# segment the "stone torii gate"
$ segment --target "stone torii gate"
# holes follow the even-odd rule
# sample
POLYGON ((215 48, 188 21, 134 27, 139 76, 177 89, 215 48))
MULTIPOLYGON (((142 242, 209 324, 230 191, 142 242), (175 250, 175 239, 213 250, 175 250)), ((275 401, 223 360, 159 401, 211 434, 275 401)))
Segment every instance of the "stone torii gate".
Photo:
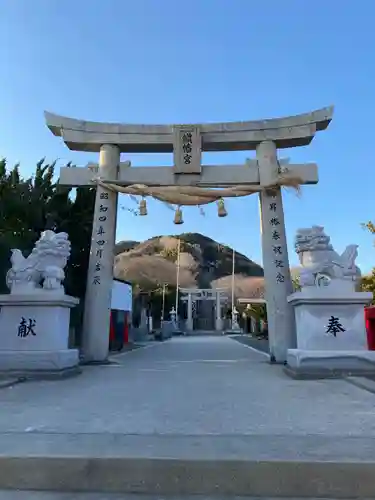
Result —
POLYGON ((87 361, 105 361, 108 355, 108 336, 118 193, 105 189, 105 182, 125 186, 140 184, 151 186, 197 186, 202 187, 259 186, 261 215, 263 264, 264 269, 271 359, 281 363, 286 360, 287 349, 296 346, 294 312, 286 299, 292 291, 280 184, 285 177, 298 178, 301 184, 316 184, 318 180, 317 165, 313 163, 290 165, 283 170, 277 157, 277 149, 309 145, 316 132, 327 128, 332 118, 333 106, 302 115, 256 121, 191 125, 133 125, 82 121, 45 112, 46 124, 53 134, 62 138, 70 150, 99 153, 99 165, 90 165, 85 168, 62 168, 60 172, 60 184, 74 187, 81 186, 95 186, 93 179, 93 167, 97 170, 102 182, 97 188, 83 327, 83 353, 87 361), (256 160, 248 160, 242 165, 201 166, 201 151, 228 151, 232 150, 256 150, 256 160), (120 163, 121 152, 128 153, 153 153, 170 152, 174 154, 174 167, 143 167, 131 168, 130 162, 120 163), (184 140, 189 135, 189 152, 184 140))
POLYGON ((184 295, 180 300, 187 302, 187 320, 186 325, 188 332, 193 330, 193 313, 192 309, 193 301, 204 300, 215 301, 216 312, 215 317, 215 330, 219 331, 222 330, 222 326, 221 307, 222 301, 227 298, 227 290, 223 289, 215 288, 211 289, 189 288, 180 288, 179 291, 184 295))

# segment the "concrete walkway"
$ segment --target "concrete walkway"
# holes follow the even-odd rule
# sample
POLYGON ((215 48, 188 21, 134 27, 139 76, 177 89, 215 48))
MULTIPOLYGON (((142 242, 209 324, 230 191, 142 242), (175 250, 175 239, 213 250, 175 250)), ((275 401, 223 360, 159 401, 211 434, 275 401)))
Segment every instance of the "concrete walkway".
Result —
POLYGON ((375 485, 367 485, 366 478, 374 476, 375 452, 375 395, 343 380, 295 381, 283 374, 282 367, 268 364, 268 357, 230 338, 223 337, 183 337, 115 356, 113 365, 86 367, 80 377, 59 381, 29 382, 0 390, 0 487, 14 488, 22 476, 22 489, 53 489, 55 475, 64 474, 59 480, 65 489, 100 491, 132 491, 170 493, 219 493, 273 495, 295 496, 302 495, 321 496, 331 491, 324 481, 335 484, 335 498, 365 495, 375 485), (361 472, 360 492, 358 488, 358 471, 344 469, 355 462, 369 468, 361 472), (327 469, 317 471, 311 480, 311 463, 326 461, 327 469), (120 460, 113 470, 110 483, 108 477, 108 460, 120 460), (299 485, 284 482, 287 476, 298 477, 299 485), (53 469, 48 458, 58 458, 58 469, 53 469), (292 465, 292 461, 298 462, 298 475, 292 465), (125 481, 137 481, 136 485, 126 486, 125 481), (234 464, 239 462, 235 469, 238 477, 233 476, 234 464), (263 469, 266 460, 271 468, 263 469), (30 462, 33 457, 43 462, 30 462), (322 483, 316 481, 317 473, 322 483))
POLYGON ((135 434, 222 435, 297 435, 316 434, 326 436, 375 436, 375 396, 342 380, 295 381, 284 375, 280 366, 268 365, 268 358, 229 338, 224 337, 182 337, 114 357, 115 364, 98 367, 85 367, 82 376, 62 381, 45 381, 25 383, 0 391, 0 432, 107 433, 135 434))

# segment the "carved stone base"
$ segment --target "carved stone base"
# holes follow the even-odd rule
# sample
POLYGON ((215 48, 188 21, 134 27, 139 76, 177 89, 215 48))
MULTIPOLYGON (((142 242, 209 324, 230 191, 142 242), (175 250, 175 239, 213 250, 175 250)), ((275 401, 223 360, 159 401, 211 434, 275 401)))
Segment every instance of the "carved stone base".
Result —
POLYGON ((221 331, 223 328, 223 320, 220 318, 216 318, 215 321, 215 330, 217 331, 221 331))
POLYGON ((53 351, 64 350, 68 348, 70 309, 79 303, 78 299, 63 294, 39 293, 34 294, 16 295, 0 295, 0 350, 53 351))
POLYGON ((34 294, 14 295, 0 295, 0 372, 10 372, 24 375, 29 374, 60 375, 66 372, 78 371, 79 361, 79 355, 77 349, 68 349, 69 335, 70 309, 79 303, 78 299, 59 293, 38 292, 34 294))
POLYGON ((289 296, 287 301, 294 306, 297 332, 297 349, 288 349, 285 371, 289 375, 295 378, 327 378, 354 375, 375 375, 375 351, 368 351, 364 315, 364 306, 370 302, 373 294, 364 292, 351 292, 347 290, 333 289, 329 287, 324 288, 308 287, 289 296))
POLYGON ((75 349, 68 349, 59 351, 0 351, 0 375, 7 374, 18 377, 43 379, 60 378, 75 375, 80 373, 79 362, 79 352, 75 349))
POLYGON ((290 376, 297 379, 312 379, 333 378, 351 376, 375 376, 375 351, 356 350, 350 351, 326 351, 293 349, 289 349, 287 355, 287 364, 284 371, 290 376))
POLYGON ((337 351, 367 350, 367 341, 365 328, 364 307, 372 300, 372 294, 365 292, 347 292, 341 293, 337 290, 333 290, 329 287, 321 288, 309 287, 293 294, 288 297, 288 302, 294 306, 297 336, 297 348, 302 350, 337 351))

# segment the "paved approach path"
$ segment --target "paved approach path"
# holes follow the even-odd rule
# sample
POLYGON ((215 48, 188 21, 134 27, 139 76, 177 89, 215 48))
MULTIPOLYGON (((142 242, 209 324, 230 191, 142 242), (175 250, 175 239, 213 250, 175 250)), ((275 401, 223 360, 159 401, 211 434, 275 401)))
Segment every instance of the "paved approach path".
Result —
POLYGON ((232 339, 224 337, 182 337, 114 357, 116 364, 84 368, 83 374, 78 377, 62 381, 48 381, 31 382, 0 390, 0 433, 100 433, 148 435, 233 435, 304 436, 308 435, 333 436, 375 436, 375 395, 342 380, 300 381, 288 378, 279 366, 269 364, 266 356, 256 352, 232 339))
POLYGON ((224 337, 181 337, 115 357, 116 363, 107 366, 85 367, 82 376, 65 381, 31 382, 0 389, 0 499, 21 500, 23 494, 1 492, 8 489, 96 492, 146 493, 161 499, 163 494, 178 495, 198 494, 228 497, 236 495, 294 497, 369 498, 374 494, 375 454, 375 395, 344 380, 298 381, 288 378, 279 366, 268 364, 267 357, 232 339, 224 337))

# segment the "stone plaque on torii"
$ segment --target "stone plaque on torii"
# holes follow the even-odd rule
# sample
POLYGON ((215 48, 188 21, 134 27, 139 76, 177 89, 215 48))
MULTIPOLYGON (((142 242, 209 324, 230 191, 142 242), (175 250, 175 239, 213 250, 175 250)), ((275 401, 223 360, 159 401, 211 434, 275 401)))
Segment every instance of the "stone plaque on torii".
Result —
POLYGON ((115 230, 118 194, 114 190, 106 189, 105 185, 130 186, 137 184, 149 186, 195 186, 206 188, 254 187, 260 194, 263 263, 266 286, 265 297, 267 305, 270 348, 271 357, 279 362, 285 362, 287 349, 296 346, 294 313, 286 298, 293 291, 290 273, 281 192, 281 186, 287 184, 288 179, 298 179, 298 184, 316 184, 318 180, 317 165, 313 163, 284 165, 277 159, 277 149, 309 145, 316 132, 327 128, 333 116, 333 106, 305 114, 281 118, 243 122, 185 125, 132 125, 83 121, 45 113, 47 125, 54 135, 59 136, 71 150, 99 153, 99 165, 89 165, 85 168, 62 168, 60 172, 60 184, 70 186, 97 186, 92 240, 85 305, 83 333, 83 351, 87 360, 104 361, 108 354, 108 328, 115 239, 115 230), (242 165, 201 165, 201 152, 256 150, 256 159, 247 161, 242 165), (120 163, 120 152, 129 153, 174 153, 174 167, 131 167, 130 162, 120 163))

